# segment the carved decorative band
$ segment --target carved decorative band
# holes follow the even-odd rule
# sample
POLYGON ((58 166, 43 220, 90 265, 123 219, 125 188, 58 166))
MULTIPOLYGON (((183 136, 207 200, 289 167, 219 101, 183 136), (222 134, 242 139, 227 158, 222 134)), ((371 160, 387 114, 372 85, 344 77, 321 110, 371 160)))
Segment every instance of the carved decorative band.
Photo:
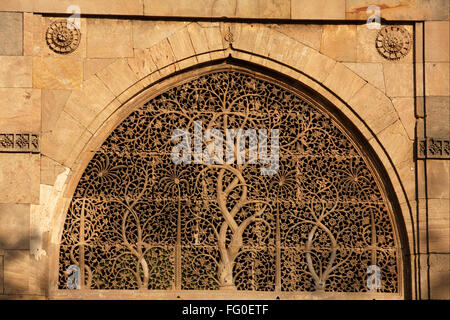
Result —
POLYGON ((28 152, 39 153, 39 135, 32 133, 0 133, 0 152, 28 152))
POLYGON ((418 142, 418 158, 450 159, 450 139, 434 138, 426 138, 428 139, 423 139, 418 142))

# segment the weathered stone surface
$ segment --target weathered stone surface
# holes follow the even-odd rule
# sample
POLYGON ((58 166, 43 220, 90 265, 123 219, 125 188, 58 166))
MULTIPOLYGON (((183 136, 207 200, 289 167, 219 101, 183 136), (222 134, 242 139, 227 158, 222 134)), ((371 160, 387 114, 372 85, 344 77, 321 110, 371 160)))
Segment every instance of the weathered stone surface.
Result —
POLYGON ((103 82, 110 91, 116 96, 120 95, 124 91, 128 88, 133 85, 139 80, 136 75, 130 67, 125 59, 120 59, 110 65, 106 68, 96 74, 103 82))
POLYGON ((323 27, 322 25, 304 24, 295 25, 291 24, 281 24, 277 25, 273 25, 272 28, 286 35, 291 38, 296 40, 316 50, 320 50, 321 41, 322 37, 322 31, 323 27))
POLYGON ((431 96, 426 98, 426 109, 427 115, 426 119, 427 123, 426 132, 427 137, 442 138, 450 138, 450 96, 431 96))
POLYGON ((52 131, 48 132, 43 132, 41 140, 41 153, 49 157, 62 164, 64 164, 74 145, 81 136, 85 129, 79 122, 67 113, 62 111, 58 120, 54 125, 52 131))
POLYGON ((392 99, 393 104, 407 133, 410 140, 414 140, 415 118, 414 111, 415 107, 414 102, 414 98, 396 98, 392 99))
POLYGON ((404 63, 383 63, 385 81, 386 91, 386 95, 393 97, 410 97, 414 96, 413 66, 412 64, 404 63))
POLYGON ((32 56, 33 54, 33 47, 34 49, 33 39, 34 19, 33 14, 29 12, 25 12, 24 14, 23 12, 23 55, 26 56, 32 56))
POLYGON ((361 117, 376 134, 395 122, 398 118, 397 114, 391 102, 383 93, 372 86, 367 84, 353 96, 349 102, 349 104, 356 112, 361 117))
MULTIPOLYGON (((203 28, 197 23, 192 23, 187 26, 187 28, 195 53, 198 55, 209 51, 206 35, 203 28)), ((208 55, 197 56, 198 62, 201 62, 208 61, 210 57, 209 53, 208 55)))
POLYGON ((385 129, 378 134, 378 137, 381 143, 386 150, 395 166, 405 161, 412 159, 413 151, 413 143, 407 135, 403 125, 402 125, 401 121, 397 121, 385 129))
POLYGON ((450 72, 449 63, 425 63, 425 94, 428 96, 448 96, 450 91, 450 72))
POLYGON ((332 0, 334 1, 320 0, 313 1, 305 0, 291 0, 291 19, 332 19, 330 20, 338 19, 345 19, 345 0, 332 0))
MULTIPOLYGON (((88 0, 78 0, 76 3, 80 8, 83 14, 128 15, 142 15, 142 0, 100 0, 96 1, 88 0)), ((75 3, 71 0, 60 0, 56 1, 48 0, 2 0, 0 3, 0 10, 11 11, 41 12, 50 13, 67 13, 67 9, 75 3)))
POLYGON ((0 56, 0 87, 15 87, 30 88, 32 85, 32 61, 31 57, 20 57, 4 56, 0 56))
POLYGON ((286 19, 290 18, 291 5, 290 0, 247 0, 225 1, 203 0, 200 2, 194 3, 188 0, 168 0, 164 1, 156 0, 144 0, 144 15, 159 16, 179 16, 184 17, 188 16, 205 17, 228 17, 251 18, 275 18, 286 19))
POLYGON ((450 44, 449 41, 450 36, 449 33, 450 26, 449 21, 426 21, 425 24, 425 61, 430 62, 448 62, 450 58, 449 51, 450 44))
POLYGON ((0 88, 0 125, 1 131, 5 133, 9 132, 13 133, 24 132, 40 132, 41 126, 41 95, 40 90, 36 89, 10 88, 0 88))
MULTIPOLYGON (((279 19, 289 19, 291 15, 291 0, 235 0, 236 5, 235 12, 234 16, 241 18, 262 18, 267 17, 279 19)), ((213 15, 220 16, 224 16, 224 12, 226 15, 226 9, 230 10, 234 9, 228 5, 223 8, 223 5, 226 2, 233 5, 233 1, 225 1, 221 2, 222 6, 219 6, 220 2, 215 1, 213 5, 213 15)), ((231 16, 234 13, 230 12, 231 16)))
MULTIPOLYGON (((428 228, 429 250, 430 252, 439 253, 450 253, 450 240, 449 207, 450 199, 428 199, 428 228)), ((425 225, 425 221, 421 221, 422 225, 426 226, 425 225)))
POLYGON ((30 204, 0 204, 0 247, 4 249, 29 249, 30 241, 30 204))
POLYGON ((133 48, 150 48, 155 45, 162 40, 168 37, 184 27, 190 23, 183 21, 152 21, 132 20, 133 42, 133 48))
MULTIPOLYGON (((45 184, 46 185, 53 185, 58 175, 65 171, 65 167, 58 163, 52 159, 42 155, 41 158, 41 182, 40 180, 41 185, 45 184)), ((42 203, 42 198, 41 201, 42 203)))
POLYGON ((88 80, 98 72, 105 68, 109 65, 115 61, 115 59, 85 59, 83 63, 84 63, 84 70, 83 74, 84 76, 84 80, 88 80))
POLYGON ((23 49, 23 14, 14 12, 0 12, 0 56, 18 56, 22 55, 23 49))
POLYGON ((40 172, 39 155, 35 154, 24 154, 0 153, 0 203, 37 203, 39 200, 39 188, 40 172))
POLYGON ((356 25, 324 25, 320 52, 338 61, 351 62, 356 61, 356 50, 357 46, 356 31, 356 25))
POLYGON ((379 89, 384 92, 385 90, 385 82, 384 78, 383 65, 380 63, 345 63, 343 64, 356 73, 362 78, 379 89))
POLYGON ((79 120, 80 124, 87 128, 93 120, 107 104, 115 98, 115 97, 102 80, 96 77, 93 77, 83 82, 83 91, 74 91, 73 90, 64 107, 64 111, 76 119, 79 120))
POLYGON ((440 199, 450 199, 450 161, 434 160, 428 160, 427 165, 428 191, 429 198, 440 199))
POLYGON ((153 61, 159 70, 160 68, 166 67, 170 65, 170 67, 165 70, 166 73, 170 73, 175 71, 175 66, 173 63, 175 62, 175 58, 172 51, 170 44, 167 40, 163 40, 151 48, 151 56, 153 61))
POLYGON ((379 1, 365 0, 346 0, 346 19, 355 19, 366 20, 372 13, 367 15, 366 11, 367 7, 371 5, 377 5, 381 10, 380 14, 383 19, 390 20, 444 20, 448 19, 448 0, 435 0, 431 1, 427 0, 403 1, 399 0, 383 0, 379 1))
POLYGON ((29 286, 28 280, 30 269, 30 259, 28 250, 5 250, 4 263, 4 294, 23 294, 28 292, 29 286))
POLYGON ((87 25, 88 25, 87 46, 87 58, 115 58, 119 57, 124 58, 133 56, 132 27, 131 21, 127 20, 105 19, 89 19, 87 25))
POLYGON ((81 85, 83 78, 83 67, 81 59, 74 59, 67 57, 45 57, 47 58, 33 57, 33 87, 37 88, 48 89, 81 89, 81 85))
POLYGON ((42 90, 41 94, 42 98, 42 132, 50 132, 56 124, 63 109, 71 92, 72 91, 66 90, 42 90))
POLYGON ((334 68, 326 79, 324 85, 344 100, 347 101, 360 89, 364 86, 367 82, 341 63, 337 63, 334 68), (341 84, 345 83, 345 85, 341 84))
POLYGON ((450 263, 450 254, 447 253, 443 254, 435 254, 431 253, 430 256, 430 266, 431 264, 430 272, 430 281, 431 285, 430 292, 430 299, 450 299, 450 292, 449 288, 450 278, 450 273, 449 269, 450 263))
POLYGON ((195 55, 195 51, 192 45, 192 42, 189 35, 187 28, 183 28, 185 29, 180 30, 168 37, 168 40, 170 44, 175 57, 177 61, 179 61, 180 67, 183 68, 183 62, 179 60, 181 60, 195 55))

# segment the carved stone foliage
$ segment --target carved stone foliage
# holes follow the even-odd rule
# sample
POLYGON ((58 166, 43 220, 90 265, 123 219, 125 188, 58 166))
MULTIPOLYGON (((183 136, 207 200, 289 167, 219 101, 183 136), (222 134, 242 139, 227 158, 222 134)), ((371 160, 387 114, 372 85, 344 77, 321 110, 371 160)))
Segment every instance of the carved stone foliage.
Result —
POLYGON ((397 60, 407 55, 410 50, 411 46, 411 37, 408 31, 404 27, 400 26, 384 26, 379 32, 376 39, 376 47, 379 53, 385 58, 389 60, 397 60))
POLYGON ((39 152, 39 134, 21 133, 0 133, 0 152, 39 152))
POLYGON ((450 159, 450 139, 429 138, 426 140, 423 139, 418 142, 418 154, 419 158, 450 159))
POLYGON ((48 45, 50 49, 57 53, 62 54, 68 54, 76 50, 79 45, 81 37, 81 33, 77 26, 69 21, 63 20, 53 22, 48 28, 46 34, 46 40, 48 45))
POLYGON ((328 292, 367 292, 367 266, 376 264, 381 270, 381 286, 377 292, 399 292, 400 250, 395 238, 387 203, 365 159, 332 117, 297 94, 275 83, 241 71, 217 71, 196 78, 162 93, 130 114, 112 133, 94 155, 77 185, 66 219, 60 249, 59 289, 67 289, 68 267, 73 264, 80 266, 84 289, 234 290, 302 292, 320 290, 328 292), (177 128, 189 128, 193 133, 193 122, 201 120, 204 126, 224 132, 226 128, 280 129, 279 152, 280 164, 277 174, 269 176, 260 175, 261 164, 173 164, 171 134, 177 128))

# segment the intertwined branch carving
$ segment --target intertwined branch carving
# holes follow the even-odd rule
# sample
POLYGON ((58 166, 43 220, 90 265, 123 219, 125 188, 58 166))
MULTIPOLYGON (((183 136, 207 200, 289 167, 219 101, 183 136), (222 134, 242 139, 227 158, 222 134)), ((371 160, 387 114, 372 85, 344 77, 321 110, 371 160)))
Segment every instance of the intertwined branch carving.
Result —
POLYGON ((85 289, 114 289, 306 291, 366 292, 367 266, 374 264, 380 267, 382 276, 381 292, 398 292, 399 253, 387 203, 366 160, 331 116, 293 92, 279 85, 239 71, 221 71, 198 77, 161 94, 130 114, 110 135, 88 165, 76 189, 66 220, 60 250, 59 288, 66 288, 67 269, 70 264, 79 265, 82 272, 82 284, 85 289), (223 131, 228 128, 253 129, 280 129, 279 147, 280 163, 278 172, 271 176, 260 175, 261 164, 174 164, 169 156, 174 145, 170 138, 175 128, 193 128, 194 121, 201 121, 205 127, 223 131))

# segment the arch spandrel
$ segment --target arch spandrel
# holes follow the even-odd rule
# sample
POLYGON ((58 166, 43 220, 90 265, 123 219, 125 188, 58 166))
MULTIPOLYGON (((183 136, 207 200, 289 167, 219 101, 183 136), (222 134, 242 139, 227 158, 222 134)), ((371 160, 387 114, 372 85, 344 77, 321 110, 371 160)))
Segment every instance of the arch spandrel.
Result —
POLYGON ((91 291, 115 289, 125 290, 144 289, 151 295, 154 290, 181 291, 210 290, 219 293, 231 289, 251 294, 256 292, 297 293, 321 292, 328 293, 387 293, 402 294, 402 260, 398 232, 386 190, 367 152, 333 112, 297 90, 266 76, 231 68, 193 77, 163 92, 135 110, 115 128, 89 163, 76 188, 66 219, 60 250, 59 289, 64 290, 67 279, 64 272, 70 264, 79 265, 84 272, 83 288, 91 291), (280 167, 274 176, 260 176, 258 165, 236 166, 231 168, 198 164, 176 165, 172 163, 170 136, 173 130, 180 127, 190 127, 195 119, 202 120, 205 126, 239 128, 246 118, 243 128, 280 128, 280 167), (369 292, 366 283, 368 265, 379 265, 382 271, 382 288, 369 292))

